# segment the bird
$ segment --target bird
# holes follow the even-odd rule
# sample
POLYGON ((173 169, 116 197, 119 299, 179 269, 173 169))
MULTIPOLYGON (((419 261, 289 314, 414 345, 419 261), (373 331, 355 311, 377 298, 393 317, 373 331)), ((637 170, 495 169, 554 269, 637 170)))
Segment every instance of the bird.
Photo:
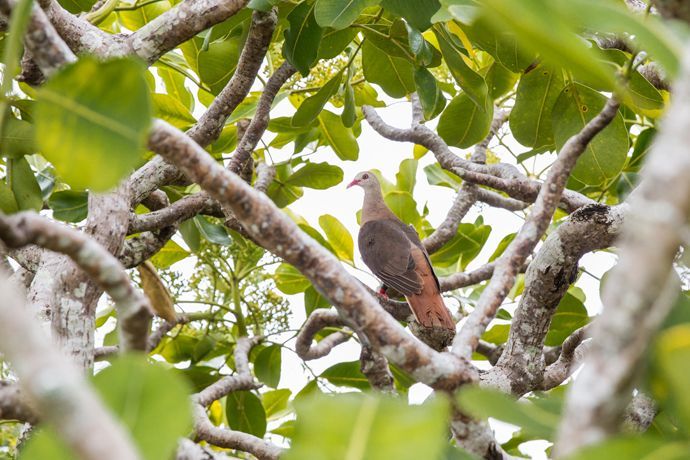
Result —
POLYGON ((384 285, 394 289, 404 295, 417 321, 426 328, 440 328, 455 332, 455 323, 440 294, 440 286, 431 264, 429 256, 413 226, 405 224, 391 211, 384 201, 379 181, 372 171, 364 171, 357 174, 347 187, 359 186, 365 191, 361 216, 361 224, 358 236, 358 246, 362 259, 369 269, 381 280, 384 285))

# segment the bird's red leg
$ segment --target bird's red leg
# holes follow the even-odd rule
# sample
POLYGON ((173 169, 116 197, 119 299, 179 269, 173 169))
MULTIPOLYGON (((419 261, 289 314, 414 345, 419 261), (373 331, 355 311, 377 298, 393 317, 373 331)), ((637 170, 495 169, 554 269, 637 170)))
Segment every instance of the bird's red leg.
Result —
POLYGON ((378 292, 378 294, 384 298, 386 300, 388 300, 387 289, 385 286, 381 286, 381 287, 378 292))

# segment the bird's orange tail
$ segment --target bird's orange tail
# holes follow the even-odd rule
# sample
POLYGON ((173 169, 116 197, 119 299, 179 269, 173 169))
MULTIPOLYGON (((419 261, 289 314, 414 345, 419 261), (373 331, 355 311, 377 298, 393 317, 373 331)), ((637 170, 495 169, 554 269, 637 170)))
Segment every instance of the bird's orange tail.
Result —
POLYGON ((421 294, 408 296, 406 298, 418 322, 425 327, 439 327, 451 330, 455 330, 455 324, 448 309, 446 307, 440 294, 436 292, 427 292, 432 290, 425 287, 421 294))

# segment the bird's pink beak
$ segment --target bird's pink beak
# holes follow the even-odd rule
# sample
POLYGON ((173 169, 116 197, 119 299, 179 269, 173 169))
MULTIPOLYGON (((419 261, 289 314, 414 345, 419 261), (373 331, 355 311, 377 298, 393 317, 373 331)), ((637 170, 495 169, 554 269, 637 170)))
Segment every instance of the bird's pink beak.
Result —
POLYGON ((346 188, 348 189, 353 186, 357 185, 361 182, 359 180, 355 179, 353 181, 348 184, 346 188))

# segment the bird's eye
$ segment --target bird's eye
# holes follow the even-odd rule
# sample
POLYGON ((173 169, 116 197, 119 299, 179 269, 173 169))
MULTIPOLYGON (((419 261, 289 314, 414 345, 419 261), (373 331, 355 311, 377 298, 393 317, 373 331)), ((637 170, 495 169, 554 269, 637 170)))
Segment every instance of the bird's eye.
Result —
POLYGON ((369 178, 369 175, 368 174, 364 174, 362 177, 362 179, 366 179, 365 180, 369 178))

